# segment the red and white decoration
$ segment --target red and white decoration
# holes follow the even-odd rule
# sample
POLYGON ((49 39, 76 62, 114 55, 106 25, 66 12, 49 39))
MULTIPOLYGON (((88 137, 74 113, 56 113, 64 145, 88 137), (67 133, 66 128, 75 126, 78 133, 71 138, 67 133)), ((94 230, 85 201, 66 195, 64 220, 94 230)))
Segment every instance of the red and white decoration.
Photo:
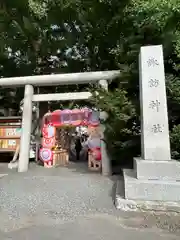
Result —
POLYGON ((49 125, 44 124, 42 131, 43 137, 47 139, 49 139, 55 137, 55 127, 51 126, 53 125, 47 124, 49 125))
POLYGON ((41 148, 39 152, 39 156, 41 160, 45 163, 47 163, 52 162, 53 158, 53 154, 51 150, 52 149, 45 148, 41 148))
POLYGON ((51 113, 49 113, 45 114, 43 121, 43 124, 46 126, 50 125, 55 127, 59 127, 67 125, 77 126, 81 126, 83 125, 87 126, 90 125, 95 126, 99 125, 99 112, 86 108, 81 108, 83 109, 75 109, 71 110, 69 109, 61 110, 57 110, 51 113))
POLYGON ((50 148, 50 149, 55 146, 55 138, 54 137, 52 138, 42 138, 42 144, 43 148, 50 148))

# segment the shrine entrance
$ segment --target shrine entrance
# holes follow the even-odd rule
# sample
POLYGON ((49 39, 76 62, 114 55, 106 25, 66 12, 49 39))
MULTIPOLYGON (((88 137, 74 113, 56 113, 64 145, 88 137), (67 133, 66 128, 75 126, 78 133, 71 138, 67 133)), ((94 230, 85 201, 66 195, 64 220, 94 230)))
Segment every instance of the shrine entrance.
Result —
MULTIPOLYGON (((1 78, 0 85, 2 87, 18 87, 23 86, 25 87, 24 94, 23 108, 22 121, 22 126, 20 145, 20 149, 18 165, 18 172, 25 172, 28 170, 29 162, 30 142, 31 138, 32 120, 32 102, 35 101, 37 102, 42 101, 55 101, 62 100, 63 97, 69 100, 78 99, 77 95, 79 98, 81 93, 75 93, 55 94, 34 94, 34 86, 50 86, 78 84, 91 83, 99 83, 104 89, 108 90, 108 81, 113 79, 119 77, 121 71, 108 71, 90 72, 86 72, 66 74, 52 74, 48 75, 28 76, 19 77, 1 78), (69 94, 72 96, 69 98, 69 94)), ((102 171, 103 175, 111 175, 110 162, 108 156, 106 152, 106 147, 105 143, 101 140, 102 160, 102 171)), ((103 136, 104 127, 102 127, 102 134, 103 136)), ((91 95, 90 93, 87 94, 91 95)))
POLYGON ((41 130, 42 136, 38 157, 42 162, 45 167, 62 166, 68 166, 69 162, 86 162, 90 170, 101 171, 101 134, 99 118, 99 112, 88 108, 83 108, 81 109, 74 109, 58 110, 51 112, 46 113, 43 118, 41 130))

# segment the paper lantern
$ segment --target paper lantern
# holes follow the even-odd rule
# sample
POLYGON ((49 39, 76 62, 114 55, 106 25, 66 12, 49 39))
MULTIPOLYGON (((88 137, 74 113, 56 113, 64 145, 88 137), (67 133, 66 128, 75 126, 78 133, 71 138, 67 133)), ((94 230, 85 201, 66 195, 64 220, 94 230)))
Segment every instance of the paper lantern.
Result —
POLYGON ((71 117, 72 111, 67 109, 62 111, 61 112, 61 117, 60 115, 61 121, 61 123, 64 125, 70 125, 71 123, 71 117))
POLYGON ((56 110, 52 112, 51 117, 51 121, 52 125, 58 127, 62 125, 62 118, 61 120, 62 111, 60 110, 56 110))

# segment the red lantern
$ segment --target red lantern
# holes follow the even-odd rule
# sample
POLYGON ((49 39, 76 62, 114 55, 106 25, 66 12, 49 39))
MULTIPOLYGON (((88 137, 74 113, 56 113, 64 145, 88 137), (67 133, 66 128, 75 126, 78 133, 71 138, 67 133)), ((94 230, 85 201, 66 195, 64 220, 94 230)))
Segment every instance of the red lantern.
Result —
POLYGON ((47 112, 44 116, 42 120, 42 126, 45 126, 51 124, 51 112, 47 112))
POLYGON ((53 112, 52 113, 51 119, 52 121, 52 125, 58 127, 62 125, 61 117, 62 111, 61 110, 57 110, 53 112))
POLYGON ((62 125, 71 125, 71 115, 72 111, 67 109, 62 111, 61 112, 61 117, 60 115, 62 125))
POLYGON ((91 150, 92 154, 95 160, 97 161, 101 161, 102 157, 101 152, 101 148, 94 148, 92 149, 91 150))
POLYGON ((77 109, 73 109, 75 110, 72 110, 71 115, 71 124, 74 126, 78 126, 82 124, 82 114, 81 110, 77 109))
POLYGON ((89 109, 87 108, 85 108, 81 110, 83 114, 83 119, 82 123, 84 124, 81 124, 86 126, 90 124, 89 123, 90 113, 91 113, 89 109))

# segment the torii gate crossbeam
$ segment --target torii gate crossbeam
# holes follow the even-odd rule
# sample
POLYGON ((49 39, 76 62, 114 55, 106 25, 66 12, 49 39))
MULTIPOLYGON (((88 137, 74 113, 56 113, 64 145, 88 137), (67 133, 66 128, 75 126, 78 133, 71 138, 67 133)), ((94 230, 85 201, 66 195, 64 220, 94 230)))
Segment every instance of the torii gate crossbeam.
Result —
POLYGON ((62 85, 80 84, 97 82, 103 79, 104 80, 108 80, 113 79, 119 76, 120 72, 115 70, 116 71, 107 71, 87 72, 78 73, 64 74, 59 74, 43 75, 27 76, 19 77, 1 78, 0 82, 0 86, 7 87, 13 87, 29 85, 38 86, 62 85))

